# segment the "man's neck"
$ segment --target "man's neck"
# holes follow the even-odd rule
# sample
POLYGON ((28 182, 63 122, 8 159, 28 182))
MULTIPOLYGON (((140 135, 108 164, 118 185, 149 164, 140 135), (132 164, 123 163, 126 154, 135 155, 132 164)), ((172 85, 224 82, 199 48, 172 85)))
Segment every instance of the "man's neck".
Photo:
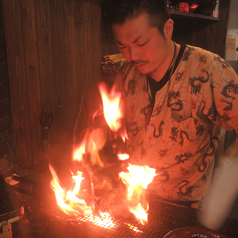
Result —
POLYGON ((180 45, 178 45, 172 41, 169 43, 168 52, 168 56, 165 60, 164 63, 159 66, 155 71, 150 74, 150 77, 154 79, 154 80, 158 82, 164 77, 165 73, 170 69, 175 62, 173 61, 175 60, 180 48, 180 45), (176 50, 175 48, 176 46, 176 50))

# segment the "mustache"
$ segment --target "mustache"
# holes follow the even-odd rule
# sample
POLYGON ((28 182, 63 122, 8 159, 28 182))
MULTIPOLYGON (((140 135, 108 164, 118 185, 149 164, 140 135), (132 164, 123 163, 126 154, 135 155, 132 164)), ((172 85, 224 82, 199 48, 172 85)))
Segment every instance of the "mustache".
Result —
POLYGON ((146 60, 135 60, 137 61, 132 60, 131 63, 131 64, 135 65, 144 63, 148 63, 150 61, 146 60))

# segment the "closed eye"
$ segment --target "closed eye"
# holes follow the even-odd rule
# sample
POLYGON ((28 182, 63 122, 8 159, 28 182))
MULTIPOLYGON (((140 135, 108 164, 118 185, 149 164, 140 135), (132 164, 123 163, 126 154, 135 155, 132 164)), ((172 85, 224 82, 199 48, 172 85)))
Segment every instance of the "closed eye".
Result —
POLYGON ((142 44, 138 44, 138 46, 143 46, 148 43, 149 40, 147 41, 146 42, 142 44))
POLYGON ((125 46, 118 46, 119 49, 125 49, 127 47, 125 46))

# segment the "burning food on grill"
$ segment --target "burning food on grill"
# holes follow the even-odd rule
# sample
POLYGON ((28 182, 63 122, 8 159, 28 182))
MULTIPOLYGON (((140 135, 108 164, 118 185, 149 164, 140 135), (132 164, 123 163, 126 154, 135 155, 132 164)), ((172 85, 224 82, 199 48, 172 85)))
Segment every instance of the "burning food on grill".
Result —
POLYGON ((127 137, 126 130, 123 124, 123 114, 121 98, 121 93, 118 93, 113 87, 109 95, 104 84, 100 84, 99 89, 102 97, 103 105, 103 110, 97 112, 94 117, 93 125, 85 130, 82 142, 74 152, 74 156, 73 160, 78 161, 83 172, 78 171, 78 176, 74 175, 75 187, 72 191, 65 191, 61 186, 54 169, 50 166, 53 177, 51 184, 52 188, 55 192, 58 204, 65 213, 74 215, 93 216, 103 217, 103 214, 109 213, 114 219, 132 220, 139 221, 142 225, 147 219, 148 204, 145 192, 148 184, 151 183, 155 174, 155 170, 146 166, 136 166, 128 163, 129 155, 127 154, 125 141, 127 137), (85 177, 87 181, 83 183, 85 177))

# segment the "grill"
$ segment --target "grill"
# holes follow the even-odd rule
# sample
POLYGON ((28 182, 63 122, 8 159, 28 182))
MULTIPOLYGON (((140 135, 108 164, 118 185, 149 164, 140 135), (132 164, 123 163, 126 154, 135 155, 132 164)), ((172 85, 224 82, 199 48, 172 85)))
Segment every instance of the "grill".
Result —
MULTIPOLYGON (((19 195, 24 204, 25 215, 22 219, 12 224, 13 230, 13 238, 20 238, 24 237, 29 238, 55 238, 53 237, 62 238, 68 237, 71 238, 82 237, 86 238, 111 237, 162 237, 169 232, 178 228, 195 226, 203 228, 196 218, 196 209, 179 205, 164 201, 161 201, 157 196, 149 196, 150 206, 148 217, 148 223, 144 226, 138 223, 134 220, 126 219, 120 219, 114 220, 115 227, 110 228, 111 223, 109 222, 102 227, 98 226, 91 222, 89 218, 85 217, 78 217, 78 218, 66 215, 57 207, 53 192, 45 194, 37 193, 35 188, 34 193, 28 194, 20 193, 19 195)), ((219 232, 231 238, 238 238, 238 221, 231 219, 227 219, 226 223, 219 232)))
POLYGON ((19 199, 12 189, 10 189, 3 178, 0 175, 0 237, 2 238, 8 237, 12 237, 11 224, 16 221, 20 219, 23 215, 24 213, 24 209, 19 199))

